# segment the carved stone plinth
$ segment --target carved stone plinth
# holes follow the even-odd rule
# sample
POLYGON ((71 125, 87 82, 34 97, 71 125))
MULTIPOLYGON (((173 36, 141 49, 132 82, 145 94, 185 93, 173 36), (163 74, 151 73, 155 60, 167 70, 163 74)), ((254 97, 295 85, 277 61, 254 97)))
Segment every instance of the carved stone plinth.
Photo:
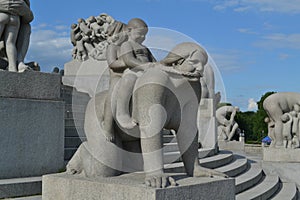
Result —
POLYGON ((110 200, 133 200, 180 200, 184 199, 195 200, 204 200, 209 199, 228 200, 235 199, 235 183, 234 179, 216 178, 197 178, 187 177, 182 174, 178 174, 173 177, 177 180, 178 186, 169 187, 162 189, 158 189, 147 187, 143 184, 144 178, 144 174, 137 173, 139 174, 128 174, 117 177, 92 179, 78 176, 72 176, 64 174, 56 174, 43 176, 43 200, 65 200, 82 199, 89 200, 93 199, 110 200))
POLYGON ((0 125, 1 129, 0 134, 1 138, 0 143, 0 158, 1 162, 0 169, 0 179, 35 176, 40 176, 44 174, 57 172, 65 166, 63 162, 64 134, 64 104, 60 97, 61 77, 56 74, 49 74, 37 72, 28 72, 20 73, 1 71, 0 77, 7 81, 0 86, 0 125))

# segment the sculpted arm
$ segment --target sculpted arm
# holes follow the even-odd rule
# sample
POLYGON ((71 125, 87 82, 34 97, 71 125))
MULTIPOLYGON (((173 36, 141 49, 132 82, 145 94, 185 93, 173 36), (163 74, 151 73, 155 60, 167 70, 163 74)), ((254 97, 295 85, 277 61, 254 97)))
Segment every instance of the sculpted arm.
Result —
POLYGON ((124 70, 124 69, 128 68, 121 58, 118 58, 117 52, 116 48, 119 48, 114 45, 109 45, 107 48, 106 56, 108 64, 110 68, 116 71, 120 70, 124 70))
MULTIPOLYGON (((133 68, 137 67, 138 70, 140 66, 146 64, 140 61, 135 57, 133 53, 133 49, 129 42, 126 42, 121 45, 120 54, 121 52, 121 57, 124 62, 128 68, 133 68)), ((144 68, 140 69, 143 70, 143 69, 144 68)))

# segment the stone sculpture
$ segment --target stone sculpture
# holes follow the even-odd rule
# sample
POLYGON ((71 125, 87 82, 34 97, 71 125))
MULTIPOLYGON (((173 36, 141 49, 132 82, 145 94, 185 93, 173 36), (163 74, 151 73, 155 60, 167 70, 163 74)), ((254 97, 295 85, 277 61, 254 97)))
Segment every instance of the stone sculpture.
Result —
POLYGON ((97 60, 106 60, 106 50, 109 43, 111 43, 112 36, 126 30, 126 25, 120 22, 115 20, 110 16, 103 13, 96 17, 92 16, 86 19, 81 19, 83 18, 78 19, 78 24, 71 24, 71 41, 74 47, 72 54, 73 58, 82 61, 86 60, 90 57, 97 60))
POLYGON ((83 142, 67 166, 67 172, 73 174, 83 174, 89 177, 101 177, 114 176, 124 172, 130 172, 142 169, 146 174, 145 182, 147 186, 156 187, 165 187, 169 184, 174 185, 176 180, 165 176, 163 168, 162 133, 163 129, 171 129, 176 131, 178 144, 186 171, 188 176, 210 176, 214 175, 226 177, 223 173, 201 167, 198 158, 198 149, 197 110, 201 97, 201 88, 200 79, 208 59, 206 51, 196 43, 182 43, 178 45, 160 62, 156 62, 149 49, 142 45, 147 29, 146 23, 140 19, 133 19, 126 25, 121 25, 127 29, 128 41, 120 34, 120 22, 114 28, 114 33, 110 36, 113 42, 108 42, 108 47, 106 51, 106 57, 111 71, 110 90, 99 93, 91 99, 87 106, 84 127, 87 138, 87 142, 83 142), (128 106, 122 114, 128 115, 125 120, 120 117, 118 111, 118 101, 121 97, 122 102, 127 101, 128 106), (129 101, 128 94, 122 94, 124 84, 133 90, 128 92, 133 95, 129 101), (134 122, 133 126, 127 126, 127 121, 134 122), (108 123, 108 129, 104 123, 108 123))
POLYGON ((17 0, 13 1, 9 0, 0 0, 0 34, 1 40, 4 44, 1 50, 1 59, 9 63, 0 67, 3 69, 6 69, 6 65, 9 71, 17 72, 16 71, 22 72, 31 67, 24 64, 24 60, 28 49, 30 37, 31 29, 30 23, 33 19, 33 14, 30 8, 30 0, 17 0))
POLYGON ((201 85, 202 94, 201 92, 201 98, 206 98, 215 99, 215 83, 214 72, 212 66, 209 64, 206 65, 204 69, 203 75, 200 79, 201 85))
POLYGON ((269 117, 264 121, 268 123, 269 131, 268 135, 272 140, 270 147, 299 148, 299 130, 300 124, 299 126, 300 100, 300 93, 285 92, 276 93, 271 95, 264 100, 263 106, 269 117))
POLYGON ((223 106, 219 108, 218 108, 216 112, 216 116, 218 123, 218 139, 220 140, 224 140, 228 141, 232 140, 233 136, 240 133, 240 128, 239 130, 238 125, 234 119, 236 114, 239 110, 239 108, 238 107, 228 106, 223 106))

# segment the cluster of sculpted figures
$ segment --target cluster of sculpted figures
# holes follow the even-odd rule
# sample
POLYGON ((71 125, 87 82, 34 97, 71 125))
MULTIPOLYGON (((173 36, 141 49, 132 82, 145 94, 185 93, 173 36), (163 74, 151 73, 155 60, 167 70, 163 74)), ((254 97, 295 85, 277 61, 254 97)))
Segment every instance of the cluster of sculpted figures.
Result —
POLYGON ((271 95, 264 100, 263 106, 268 115, 268 116, 265 120, 266 123, 268 123, 268 135, 272 140, 270 147, 296 148, 299 148, 300 130, 300 93, 285 92, 281 92, 277 93, 271 95))
MULTIPOLYGON (((107 37, 106 57, 110 71, 110 86, 108 91, 101 92, 91 99, 87 106, 84 129, 88 140, 82 143, 67 166, 67 172, 73 174, 83 174, 89 177, 97 177, 114 176, 123 172, 144 171, 146 175, 145 182, 147 186, 156 187, 165 187, 169 184, 175 184, 174 179, 166 176, 163 169, 164 165, 163 158, 162 133, 163 129, 171 129, 175 131, 180 151, 187 175, 192 176, 227 176, 213 170, 201 167, 198 158, 198 143, 197 114, 201 96, 201 89, 200 78, 208 61, 208 56, 205 50, 196 43, 183 43, 176 45, 164 59, 158 62, 154 57, 149 49, 142 44, 148 31, 147 24, 141 19, 133 18, 126 25, 115 21, 106 30, 112 30, 107 37)), ((80 46, 87 50, 90 42, 81 41, 80 46)), ((82 56, 77 47, 74 52, 77 56, 82 56)), ((85 26, 90 27, 87 22, 85 26)))
MULTIPOLYGON (((0 37, 1 45, 0 54, 1 64, 0 69, 6 69, 13 72, 22 72, 27 69, 30 67, 24 64, 24 60, 28 49, 30 37, 31 29, 30 23, 34 17, 32 12, 30 9, 30 0, 0 0, 0 37), (2 65, 3 61, 5 61, 6 65, 2 65)), ((31 63, 32 67, 38 68, 35 70, 39 70, 37 63, 31 63)))
POLYGON ((74 47, 73 50, 72 55, 74 59, 82 60, 82 61, 86 60, 90 57, 97 60, 105 60, 106 53, 105 52, 108 44, 113 37, 112 36, 124 31, 126 25, 120 22, 115 20, 110 16, 106 14, 101 14, 97 17, 92 16, 86 19, 81 19, 83 18, 78 19, 78 23, 76 25, 75 23, 71 25, 71 41, 74 47))

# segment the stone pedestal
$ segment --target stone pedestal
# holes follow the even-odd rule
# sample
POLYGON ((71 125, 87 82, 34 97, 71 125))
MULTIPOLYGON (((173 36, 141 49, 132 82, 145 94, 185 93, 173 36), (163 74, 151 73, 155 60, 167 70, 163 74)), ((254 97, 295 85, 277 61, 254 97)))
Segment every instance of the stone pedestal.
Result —
POLYGON ((275 162, 287 162, 296 163, 300 163, 300 149, 294 149, 278 148, 274 148, 264 147, 263 150, 263 159, 264 161, 275 162))
POLYGON ((245 143, 242 141, 243 142, 237 141, 225 141, 219 140, 218 143, 219 149, 224 150, 239 151, 244 151, 245 147, 245 143))
POLYGON ((90 59, 86 61, 73 60, 65 64, 64 68, 65 72, 63 79, 63 84, 69 86, 76 88, 78 92, 88 93, 91 98, 93 95, 109 88, 109 71, 107 61, 99 61, 90 59))
POLYGON ((198 141, 200 142, 203 148, 208 148, 215 149, 217 145, 217 122, 215 116, 216 110, 214 102, 214 99, 201 99, 201 100, 198 111, 198 120, 199 139, 198 141))
POLYGON ((262 166, 266 174, 276 175, 280 177, 280 179, 284 182, 293 182, 297 184, 298 188, 300 188, 300 170, 299 172, 300 166, 300 149, 292 149, 278 148, 274 148, 264 147, 263 150, 263 159, 262 166))
POLYGON ((179 200, 187 199, 192 200, 205 200, 209 199, 228 200, 235 199, 235 183, 234 179, 214 178, 193 178, 178 174, 173 177, 177 180, 178 186, 163 188, 165 189, 158 189, 147 187, 143 184, 144 178, 144 174, 136 173, 138 174, 129 174, 116 177, 94 179, 77 176, 62 174, 49 175, 43 176, 43 200, 66 200, 81 199, 90 200, 94 199, 109 200, 179 200))
MULTIPOLYGON (((41 176, 45 174, 58 172, 64 168, 64 103, 60 98, 61 76, 57 74, 53 74, 37 72, 30 72, 19 73, 4 71, 0 71, 0 128, 0 158, 1 162, 0 169, 0 178, 3 183, 11 181, 4 181, 3 179, 21 178, 41 176)), ((3 192, 2 187, 5 187, 5 191, 9 190, 9 185, 1 184, 0 193, 0 197, 10 197, 11 193, 7 196, 3 192)), ((23 194, 29 195, 31 191, 19 191, 19 194, 15 193, 14 196, 19 196, 23 194)), ((32 188, 35 194, 37 190, 34 186, 39 185, 35 183, 32 188)), ((30 186, 25 188, 31 188, 30 186)))

